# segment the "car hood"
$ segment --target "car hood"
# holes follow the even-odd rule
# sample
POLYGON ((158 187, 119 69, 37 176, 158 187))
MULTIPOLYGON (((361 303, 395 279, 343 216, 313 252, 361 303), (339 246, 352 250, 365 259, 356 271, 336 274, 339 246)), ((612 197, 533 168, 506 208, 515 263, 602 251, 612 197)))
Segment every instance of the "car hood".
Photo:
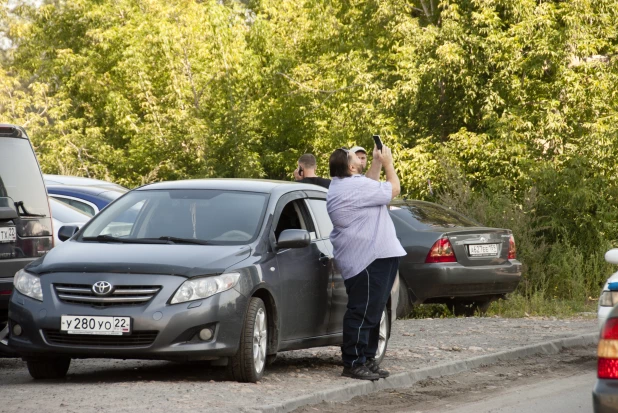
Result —
POLYGON ((122 244, 68 241, 52 250, 26 267, 27 271, 38 275, 54 272, 98 272, 178 275, 188 277, 207 274, 220 273, 231 266, 247 258, 252 250, 249 246, 224 246, 214 245, 210 246, 177 244, 122 244))

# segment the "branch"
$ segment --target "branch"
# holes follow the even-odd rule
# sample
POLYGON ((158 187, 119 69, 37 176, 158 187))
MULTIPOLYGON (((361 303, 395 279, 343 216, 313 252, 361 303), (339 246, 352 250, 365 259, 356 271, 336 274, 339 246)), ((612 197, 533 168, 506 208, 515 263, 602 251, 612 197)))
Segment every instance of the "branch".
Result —
POLYGON ((432 16, 428 8, 425 0, 421 0, 421 4, 424 12, 427 18, 430 19, 432 16))
POLYGON ((361 86, 360 84, 355 84, 345 87, 337 89, 326 90, 320 89, 316 89, 308 86, 296 80, 285 74, 280 72, 276 72, 276 74, 283 76, 291 82, 304 89, 317 93, 333 94, 342 91, 354 88, 361 86))

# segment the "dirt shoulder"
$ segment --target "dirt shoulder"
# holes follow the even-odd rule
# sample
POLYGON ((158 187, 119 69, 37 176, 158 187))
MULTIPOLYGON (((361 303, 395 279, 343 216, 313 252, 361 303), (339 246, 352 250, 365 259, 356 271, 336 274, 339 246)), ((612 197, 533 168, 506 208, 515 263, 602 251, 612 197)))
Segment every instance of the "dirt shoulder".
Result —
POLYGON ((383 412, 388 409, 389 413, 404 412, 437 412, 453 408, 464 403, 470 403, 492 397, 511 390, 515 387, 527 386, 556 379, 578 375, 584 372, 596 371, 596 347, 585 347, 565 350, 559 354, 529 357, 522 359, 500 362, 492 365, 445 377, 423 380, 409 388, 384 390, 365 396, 356 397, 347 402, 339 403, 324 403, 308 406, 295 410, 294 413, 311 413, 318 411, 326 413, 367 412, 383 412))

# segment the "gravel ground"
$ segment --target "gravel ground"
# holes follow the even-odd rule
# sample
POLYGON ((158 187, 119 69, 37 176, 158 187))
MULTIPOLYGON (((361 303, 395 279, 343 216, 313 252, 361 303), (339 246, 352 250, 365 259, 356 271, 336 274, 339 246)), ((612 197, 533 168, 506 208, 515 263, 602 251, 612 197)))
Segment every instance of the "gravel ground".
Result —
MULTIPOLYGON (((227 381, 224 368, 216 368, 196 363, 188 364, 152 361, 92 360, 73 360, 67 379, 56 381, 32 381, 21 359, 0 359, 0 412, 78 412, 83 413, 108 411, 121 412, 168 412, 173 408, 182 408, 184 412, 202 411, 221 412, 258 412, 262 407, 319 391, 332 389, 355 381, 340 376, 341 370, 338 347, 324 347, 282 353, 259 384, 243 384, 227 381)), ((597 320, 588 316, 563 320, 540 318, 508 319, 498 318, 466 318, 399 320, 394 324, 388 351, 383 366, 395 374, 441 363, 494 353, 550 340, 597 332, 597 320)))
MULTIPOLYGON (((524 397, 525 390, 531 386, 537 389, 562 378, 585 375, 586 398, 578 401, 579 405, 573 406, 572 411, 593 411, 590 394, 594 385, 594 377, 588 383, 588 377, 596 371, 596 346, 567 349, 556 355, 539 355, 517 360, 502 361, 491 365, 444 377, 434 378, 418 381, 413 387, 383 390, 369 395, 356 397, 346 402, 338 403, 322 403, 297 409, 292 413, 312 413, 316 411, 324 413, 375 413, 384 412, 386 408, 389 413, 409 412, 418 413, 441 412, 461 409, 466 406, 466 411, 475 410, 466 404, 474 404, 479 401, 499 397, 512 392, 518 393, 522 403, 528 396, 524 397)), ((512 406, 501 405, 507 411, 513 411, 512 406)), ((559 412, 564 405, 554 409, 559 412)))

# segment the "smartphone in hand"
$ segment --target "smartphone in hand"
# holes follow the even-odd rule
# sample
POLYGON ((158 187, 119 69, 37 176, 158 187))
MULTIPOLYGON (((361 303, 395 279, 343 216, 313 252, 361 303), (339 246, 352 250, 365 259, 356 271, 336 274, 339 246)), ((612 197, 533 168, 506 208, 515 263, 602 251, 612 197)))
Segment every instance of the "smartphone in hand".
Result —
POLYGON ((379 135, 373 135, 373 139, 377 148, 377 149, 381 151, 383 145, 379 135))
POLYGON ((299 177, 300 176, 304 175, 303 174, 303 170, 302 166, 299 165, 298 170, 299 177))

